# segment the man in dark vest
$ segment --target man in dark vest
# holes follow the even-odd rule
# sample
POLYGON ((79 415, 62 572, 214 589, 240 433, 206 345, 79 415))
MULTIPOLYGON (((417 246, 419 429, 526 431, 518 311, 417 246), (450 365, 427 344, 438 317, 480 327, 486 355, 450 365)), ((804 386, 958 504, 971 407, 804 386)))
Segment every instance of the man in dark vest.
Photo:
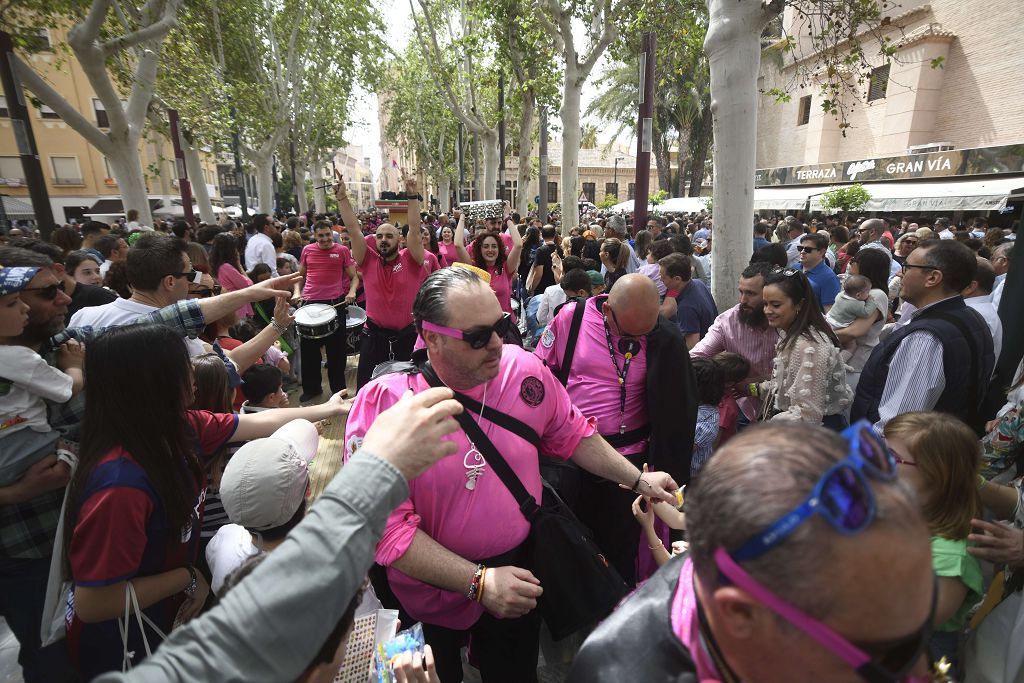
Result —
POLYGON ((993 341, 985 320, 965 303, 959 292, 973 281, 977 267, 976 256, 967 246, 955 240, 926 240, 904 262, 902 297, 917 308, 910 323, 895 331, 874 349, 863 371, 851 411, 851 422, 865 417, 880 428, 897 415, 911 411, 934 410, 951 413, 978 428, 980 403, 985 394, 994 363, 993 341))

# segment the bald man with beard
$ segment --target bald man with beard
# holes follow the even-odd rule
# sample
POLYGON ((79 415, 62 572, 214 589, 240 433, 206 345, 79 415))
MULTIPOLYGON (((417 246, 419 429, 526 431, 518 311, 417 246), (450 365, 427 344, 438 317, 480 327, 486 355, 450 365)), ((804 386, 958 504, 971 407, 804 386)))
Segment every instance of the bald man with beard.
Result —
MULTIPOLYGON (((659 296, 653 281, 643 274, 624 274, 609 294, 565 304, 545 330, 535 352, 566 387, 571 399, 584 415, 596 419, 598 431, 615 449, 640 469, 646 462, 652 470, 667 470, 678 483, 688 482, 696 422, 697 402, 696 388, 686 344, 678 327, 659 313, 659 296)), ((582 471, 576 501, 568 501, 582 521, 593 531, 598 545, 626 581, 633 586, 647 572, 637 572, 637 553, 640 530, 631 515, 632 494, 582 471)), ((562 492, 571 492, 570 484, 562 487, 562 492)))

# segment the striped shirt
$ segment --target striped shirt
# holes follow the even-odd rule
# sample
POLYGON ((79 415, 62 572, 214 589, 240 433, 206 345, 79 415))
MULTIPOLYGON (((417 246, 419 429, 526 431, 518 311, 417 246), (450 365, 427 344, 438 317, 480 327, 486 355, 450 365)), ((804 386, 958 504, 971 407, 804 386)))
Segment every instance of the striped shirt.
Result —
POLYGON ((701 404, 698 408, 694 447, 690 472, 692 481, 711 457, 715 443, 718 437, 720 420, 720 413, 717 405, 701 404))
MULTIPOLYGON (((765 381, 771 377, 779 334, 777 330, 767 325, 763 328, 756 328, 742 322, 739 316, 740 306, 736 305, 719 315, 712 324, 705 335, 690 352, 692 358, 710 358, 721 352, 733 352, 745 357, 751 366, 750 374, 743 382, 748 383, 765 381)), ((737 401, 740 409, 748 419, 755 419, 759 411, 759 400, 752 397, 743 397, 737 401)))

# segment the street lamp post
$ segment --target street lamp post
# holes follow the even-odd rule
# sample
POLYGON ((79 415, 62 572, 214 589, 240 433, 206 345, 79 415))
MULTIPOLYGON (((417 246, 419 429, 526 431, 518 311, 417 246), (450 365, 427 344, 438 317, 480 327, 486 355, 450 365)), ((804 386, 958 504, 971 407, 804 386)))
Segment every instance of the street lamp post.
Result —
POLYGON ((625 159, 625 157, 615 157, 614 162, 613 179, 613 183, 615 190, 615 198, 618 199, 619 197, 618 190, 619 188, 617 180, 617 166, 618 162, 625 159))

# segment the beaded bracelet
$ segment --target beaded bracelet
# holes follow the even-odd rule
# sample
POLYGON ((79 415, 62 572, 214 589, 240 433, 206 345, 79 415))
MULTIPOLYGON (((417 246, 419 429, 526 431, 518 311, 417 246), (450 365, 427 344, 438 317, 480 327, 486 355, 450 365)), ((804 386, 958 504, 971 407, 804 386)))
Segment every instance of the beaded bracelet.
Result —
POLYGON ((467 594, 467 598, 472 601, 476 601, 478 593, 480 592, 481 582, 482 576, 485 570, 484 565, 478 563, 467 594))

